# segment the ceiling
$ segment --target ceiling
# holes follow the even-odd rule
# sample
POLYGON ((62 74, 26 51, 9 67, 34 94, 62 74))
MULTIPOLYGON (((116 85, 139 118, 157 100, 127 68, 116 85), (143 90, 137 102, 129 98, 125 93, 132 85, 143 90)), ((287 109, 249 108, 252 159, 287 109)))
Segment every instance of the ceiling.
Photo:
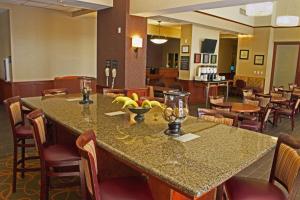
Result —
POLYGON ((98 4, 94 4, 86 2, 79 1, 73 0, 0 0, 0 3, 8 3, 22 5, 27 6, 38 7, 42 8, 51 9, 68 12, 75 12, 83 9, 98 10, 103 9, 109 7, 107 6, 98 4))

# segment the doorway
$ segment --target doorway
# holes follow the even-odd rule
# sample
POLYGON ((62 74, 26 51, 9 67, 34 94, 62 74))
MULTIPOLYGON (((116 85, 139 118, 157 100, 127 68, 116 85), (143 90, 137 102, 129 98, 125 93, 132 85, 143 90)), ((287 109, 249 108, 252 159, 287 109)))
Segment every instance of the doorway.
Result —
POLYGON ((300 43, 298 42, 277 42, 274 46, 273 65, 272 73, 271 86, 272 89, 272 86, 284 86, 287 90, 289 82, 290 83, 295 83, 299 85, 300 84, 300 80, 297 79, 297 75, 300 75, 300 43))

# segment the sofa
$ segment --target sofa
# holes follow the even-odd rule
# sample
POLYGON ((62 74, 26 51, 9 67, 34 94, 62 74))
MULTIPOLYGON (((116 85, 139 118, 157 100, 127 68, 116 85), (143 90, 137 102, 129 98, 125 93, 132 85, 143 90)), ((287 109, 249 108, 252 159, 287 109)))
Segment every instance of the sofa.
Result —
POLYGON ((231 95, 238 96, 243 96, 243 90, 252 90, 254 94, 255 93, 259 93, 264 91, 265 78, 261 77, 253 77, 247 76, 235 75, 233 82, 233 84, 230 89, 230 91, 231 95))

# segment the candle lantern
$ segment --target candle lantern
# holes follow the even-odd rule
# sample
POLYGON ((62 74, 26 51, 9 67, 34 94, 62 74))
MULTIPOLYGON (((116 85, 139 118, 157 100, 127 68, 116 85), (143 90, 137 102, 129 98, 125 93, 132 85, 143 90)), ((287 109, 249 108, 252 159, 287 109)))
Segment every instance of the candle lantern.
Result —
POLYGON ((92 91, 92 82, 93 78, 89 77, 81 77, 80 80, 80 88, 83 99, 78 103, 83 104, 90 104, 94 102, 91 100, 90 99, 90 95, 92 91))
POLYGON ((165 134, 173 136, 177 136, 182 135, 181 128, 181 124, 186 118, 189 112, 188 105, 188 98, 190 94, 191 93, 185 92, 174 91, 164 92, 165 106, 166 104, 163 114, 164 119, 169 122, 168 127, 168 128, 165 132, 165 134))

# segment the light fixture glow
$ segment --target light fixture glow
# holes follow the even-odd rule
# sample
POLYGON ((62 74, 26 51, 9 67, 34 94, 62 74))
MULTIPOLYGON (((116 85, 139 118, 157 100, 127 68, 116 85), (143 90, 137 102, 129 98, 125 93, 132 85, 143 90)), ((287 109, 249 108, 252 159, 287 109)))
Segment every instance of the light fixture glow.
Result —
POLYGON ((142 38, 139 36, 133 36, 132 39, 132 47, 137 48, 142 48, 143 46, 143 38, 142 38))
POLYGON ((161 36, 160 29, 161 24, 160 26, 161 21, 158 21, 158 24, 159 32, 158 36, 153 36, 150 40, 152 43, 157 44, 163 44, 167 42, 169 40, 166 38, 161 36))
POLYGON ((294 26, 298 26, 299 24, 299 16, 278 16, 276 20, 276 25, 279 26, 290 27, 294 26))
POLYGON ((273 10, 273 2, 262 2, 264 3, 247 4, 246 7, 246 15, 249 16, 268 16, 272 14, 273 10))

